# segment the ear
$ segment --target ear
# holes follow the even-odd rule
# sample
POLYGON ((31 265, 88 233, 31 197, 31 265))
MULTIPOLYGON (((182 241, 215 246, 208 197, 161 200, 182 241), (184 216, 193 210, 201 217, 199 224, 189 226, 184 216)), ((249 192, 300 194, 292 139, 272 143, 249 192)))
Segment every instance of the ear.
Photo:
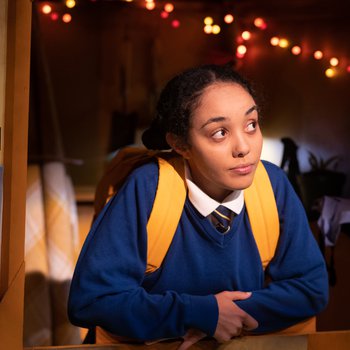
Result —
POLYGON ((179 136, 172 133, 167 133, 166 136, 166 140, 170 147, 179 154, 186 159, 190 158, 189 157, 189 147, 187 143, 180 137, 179 136))

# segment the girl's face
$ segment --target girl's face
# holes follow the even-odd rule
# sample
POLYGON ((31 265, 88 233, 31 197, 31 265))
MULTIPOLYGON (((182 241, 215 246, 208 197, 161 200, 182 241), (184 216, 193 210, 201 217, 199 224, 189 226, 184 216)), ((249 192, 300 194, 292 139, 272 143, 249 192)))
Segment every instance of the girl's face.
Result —
POLYGON ((232 83, 215 83, 204 90, 199 105, 193 112, 188 137, 188 144, 180 149, 175 148, 188 161, 193 181, 206 193, 211 197, 221 202, 228 194, 234 190, 244 189, 250 186, 261 154, 262 146, 262 135, 259 127, 257 107, 251 95, 240 85, 232 83))

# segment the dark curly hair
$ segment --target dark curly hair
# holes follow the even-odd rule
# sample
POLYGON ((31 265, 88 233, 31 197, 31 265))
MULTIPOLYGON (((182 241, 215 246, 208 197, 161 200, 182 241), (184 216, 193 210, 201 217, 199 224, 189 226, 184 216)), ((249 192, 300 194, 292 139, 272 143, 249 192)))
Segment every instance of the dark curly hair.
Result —
POLYGON ((149 128, 143 133, 142 138, 143 143, 148 149, 163 150, 170 148, 166 141, 166 133, 170 132, 186 140, 187 140, 188 131, 190 126, 190 120, 193 112, 196 108, 205 89, 212 84, 219 82, 230 82, 242 86, 255 100, 255 94, 250 84, 232 68, 230 64, 223 65, 219 65, 209 64, 187 70, 171 79, 166 85, 161 94, 156 107, 156 115, 149 128))

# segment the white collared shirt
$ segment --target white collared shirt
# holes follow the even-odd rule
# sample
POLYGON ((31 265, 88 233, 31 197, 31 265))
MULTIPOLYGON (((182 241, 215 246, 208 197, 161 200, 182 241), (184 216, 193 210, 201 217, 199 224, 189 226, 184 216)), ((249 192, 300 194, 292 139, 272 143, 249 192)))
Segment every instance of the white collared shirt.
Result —
POLYGON ((188 193, 189 199, 194 206, 199 212, 199 213, 205 217, 209 216, 220 204, 228 208, 238 215, 241 211, 244 205, 244 201, 243 190, 237 190, 232 192, 226 197, 222 203, 215 200, 202 191, 192 180, 190 170, 187 163, 185 161, 185 177, 188 189, 188 193))

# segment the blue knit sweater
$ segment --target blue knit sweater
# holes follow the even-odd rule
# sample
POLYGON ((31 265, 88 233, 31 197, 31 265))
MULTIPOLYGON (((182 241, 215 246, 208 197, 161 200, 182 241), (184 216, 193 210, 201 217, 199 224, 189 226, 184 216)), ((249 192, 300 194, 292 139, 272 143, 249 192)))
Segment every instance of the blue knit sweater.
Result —
POLYGON ((181 218, 171 245, 160 269, 145 277, 147 248, 146 225, 153 205, 158 179, 158 166, 154 163, 143 165, 131 174, 120 191, 108 204, 100 214, 87 237, 79 258, 71 286, 68 310, 71 323, 85 328, 100 326, 115 334, 142 340, 148 340, 183 336, 189 328, 196 328, 210 335, 214 334, 218 318, 218 308, 214 294, 224 291, 252 291, 252 297, 235 303, 258 321, 259 327, 253 332, 258 333, 276 331, 292 325, 318 313, 325 307, 328 297, 328 281, 324 261, 317 244, 310 230, 302 205, 281 169, 270 163, 264 161, 274 190, 280 219, 281 231, 276 254, 264 273, 245 209, 236 217, 229 232, 223 236, 214 228, 206 217, 202 217, 187 198, 181 218), (271 282, 266 284, 265 273, 271 282))

